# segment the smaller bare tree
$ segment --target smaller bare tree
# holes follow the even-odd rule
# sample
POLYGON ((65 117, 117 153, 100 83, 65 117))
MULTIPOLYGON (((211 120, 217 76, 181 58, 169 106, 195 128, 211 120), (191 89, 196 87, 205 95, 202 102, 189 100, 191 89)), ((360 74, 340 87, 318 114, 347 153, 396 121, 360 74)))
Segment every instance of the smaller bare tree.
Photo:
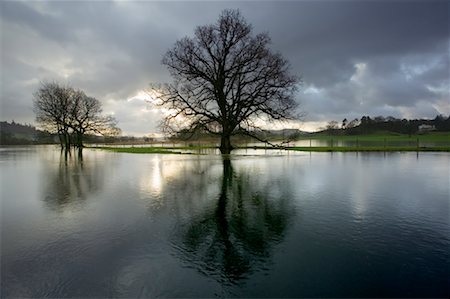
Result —
POLYGON ((83 138, 86 133, 106 135, 116 135, 120 133, 120 129, 116 125, 116 121, 113 117, 101 115, 102 111, 100 100, 87 96, 83 91, 77 90, 69 86, 63 86, 55 82, 49 83, 42 83, 38 89, 34 94, 34 110, 36 114, 36 120, 41 126, 50 132, 57 133, 62 147, 69 148, 71 144, 80 148, 83 148, 83 138))
POLYGON ((70 127, 73 131, 75 138, 75 145, 78 147, 83 147, 83 138, 85 134, 87 134, 116 135, 120 133, 120 130, 117 126, 116 120, 111 116, 102 116, 102 110, 101 103, 97 98, 86 96, 84 92, 79 90, 73 92, 72 109, 70 115, 70 127))

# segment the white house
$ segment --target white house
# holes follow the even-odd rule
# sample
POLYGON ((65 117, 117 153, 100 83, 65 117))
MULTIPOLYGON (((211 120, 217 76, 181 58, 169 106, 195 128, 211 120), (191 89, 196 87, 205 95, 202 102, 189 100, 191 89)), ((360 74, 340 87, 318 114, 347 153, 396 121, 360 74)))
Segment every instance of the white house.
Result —
POLYGON ((418 126, 418 131, 422 133, 425 132, 433 131, 436 130, 435 126, 433 125, 429 125, 423 124, 418 126))

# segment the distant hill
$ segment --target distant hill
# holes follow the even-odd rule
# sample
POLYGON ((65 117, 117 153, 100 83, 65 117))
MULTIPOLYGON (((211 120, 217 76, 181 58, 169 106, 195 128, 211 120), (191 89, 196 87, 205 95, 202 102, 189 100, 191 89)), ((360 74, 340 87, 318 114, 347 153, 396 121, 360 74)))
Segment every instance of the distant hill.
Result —
POLYGON ((53 135, 47 132, 38 130, 35 127, 28 124, 24 124, 16 123, 13 120, 11 123, 4 121, 0 121, 0 144, 3 145, 29 144, 54 143, 53 135))
POLYGON ((381 132, 401 134, 424 134, 435 131, 438 132, 450 132, 450 116, 447 117, 442 115, 438 115, 433 119, 413 119, 409 120, 405 119, 397 119, 393 117, 385 117, 379 116, 372 118, 368 116, 362 116, 361 119, 357 119, 347 122, 346 119, 342 121, 342 125, 335 121, 330 121, 325 129, 315 133, 318 134, 345 135, 358 135, 371 134, 381 132))
MULTIPOLYGON (((51 144, 60 143, 57 134, 52 134, 48 132, 37 129, 33 126, 28 124, 24 124, 16 123, 13 121, 10 123, 6 121, 0 121, 0 145, 16 145, 39 144, 51 144)), ((95 143, 120 141, 122 137, 110 137, 106 138, 102 136, 85 135, 86 142, 93 142, 95 143)))
POLYGON ((3 132, 14 134, 20 134, 29 136, 35 134, 37 134, 38 130, 34 127, 28 124, 23 125, 23 124, 16 123, 13 121, 10 123, 2 121, 0 123, 0 131, 3 132))

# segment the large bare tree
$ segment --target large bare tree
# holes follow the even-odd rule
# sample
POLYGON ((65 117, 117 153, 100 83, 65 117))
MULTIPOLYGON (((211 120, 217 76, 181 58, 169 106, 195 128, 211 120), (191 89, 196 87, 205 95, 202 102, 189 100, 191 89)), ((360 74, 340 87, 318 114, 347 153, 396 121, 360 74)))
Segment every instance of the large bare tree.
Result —
POLYGON ((294 97, 299 79, 290 73, 288 61, 278 54, 269 49, 270 39, 266 33, 252 35, 252 28, 237 10, 224 10, 215 24, 197 27, 193 38, 186 37, 180 40, 165 54, 162 63, 167 66, 173 79, 173 83, 152 87, 152 94, 160 105, 168 109, 169 113, 164 122, 168 127, 175 122, 182 123, 177 129, 201 129, 221 136, 220 152, 227 154, 233 149, 230 139, 232 135, 243 133, 250 134, 252 129, 262 122, 290 119, 295 118, 297 104, 294 97))
POLYGON ((43 82, 34 94, 34 108, 37 122, 48 131, 58 134, 60 141, 62 147, 68 148, 72 145, 83 148, 83 138, 86 133, 108 135, 115 135, 120 132, 113 117, 102 115, 101 102, 97 99, 92 97, 88 97, 83 91, 77 90, 69 86, 64 86, 54 82, 43 82))

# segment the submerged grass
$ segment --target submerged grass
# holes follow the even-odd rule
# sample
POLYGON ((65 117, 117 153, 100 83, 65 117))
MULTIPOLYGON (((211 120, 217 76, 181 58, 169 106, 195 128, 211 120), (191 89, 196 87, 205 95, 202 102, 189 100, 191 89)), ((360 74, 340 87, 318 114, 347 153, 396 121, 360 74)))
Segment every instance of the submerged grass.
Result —
POLYGON ((113 152, 126 153, 147 154, 190 154, 186 152, 175 151, 175 150, 180 148, 147 147, 90 147, 93 149, 98 149, 105 150, 113 152))
MULTIPOLYGON (((341 136, 323 135, 312 135, 300 137, 298 140, 318 140, 330 142, 325 146, 304 146, 282 147, 258 146, 249 146, 237 145, 235 149, 266 149, 264 150, 280 149, 309 152, 428 152, 432 151, 437 152, 450 152, 450 132, 436 132, 431 134, 419 135, 406 135, 380 132, 379 134, 357 135, 349 136, 345 135, 341 136), (343 142, 345 144, 338 144, 343 142)), ((199 151, 207 149, 217 149, 217 145, 210 145, 200 145, 178 146, 151 146, 141 147, 137 146, 119 147, 103 146, 91 147, 91 148, 123 153, 150 154, 200 154, 199 151)))

